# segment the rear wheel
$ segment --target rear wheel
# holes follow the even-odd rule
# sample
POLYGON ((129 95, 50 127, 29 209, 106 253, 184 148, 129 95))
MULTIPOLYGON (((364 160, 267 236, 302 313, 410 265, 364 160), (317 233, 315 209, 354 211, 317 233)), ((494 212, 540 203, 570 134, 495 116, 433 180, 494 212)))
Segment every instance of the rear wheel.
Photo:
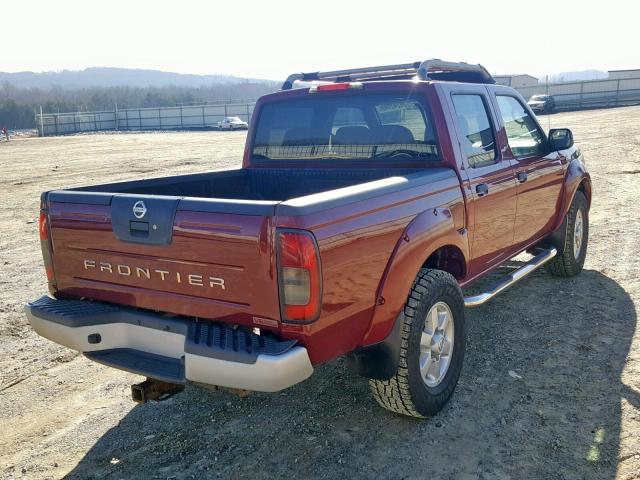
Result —
POLYGON ((583 268, 586 256, 589 232, 588 217, 588 206, 586 198, 582 192, 578 191, 575 195, 570 208, 566 215, 560 230, 560 239, 561 247, 557 256, 546 264, 548 271, 555 276, 566 277, 570 277, 578 274, 583 268))
POLYGON ((463 361, 465 345, 464 302, 462 293, 455 279, 448 273, 440 270, 422 269, 415 280, 405 306, 402 318, 400 359, 395 376, 388 380, 370 380, 370 387, 376 400, 382 407, 400 414, 421 418, 432 416, 442 409, 455 389, 460 373, 463 361))

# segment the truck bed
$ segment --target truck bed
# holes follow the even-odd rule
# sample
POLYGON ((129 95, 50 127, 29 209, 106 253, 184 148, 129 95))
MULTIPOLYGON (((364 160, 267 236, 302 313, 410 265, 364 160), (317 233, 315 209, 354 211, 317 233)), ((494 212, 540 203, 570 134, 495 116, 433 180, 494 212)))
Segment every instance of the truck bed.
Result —
POLYGON ((299 217, 351 204, 355 212, 369 204, 366 200, 377 197, 382 201, 405 189, 408 201, 417 191, 423 197, 433 183, 433 192, 449 188, 453 195, 461 195, 455 171, 447 168, 432 168, 420 170, 370 169, 347 170, 341 169, 306 170, 257 168, 226 171, 101 185, 49 192, 44 197, 50 217, 54 269, 58 296, 69 298, 87 298, 193 317, 217 319, 236 324, 255 325, 256 319, 266 325, 277 326, 280 317, 273 242, 274 229, 283 218, 299 217), (146 212, 142 217, 135 217, 135 205, 144 201, 146 212))

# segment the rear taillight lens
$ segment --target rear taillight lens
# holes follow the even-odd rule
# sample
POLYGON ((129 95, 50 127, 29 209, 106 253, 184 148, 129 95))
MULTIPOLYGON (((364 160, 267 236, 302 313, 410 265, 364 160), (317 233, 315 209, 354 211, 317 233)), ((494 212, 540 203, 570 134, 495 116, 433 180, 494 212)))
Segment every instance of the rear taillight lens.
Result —
POLYGON ((47 241, 49 240, 48 229, 48 224, 47 215, 45 211, 41 211, 39 217, 39 232, 40 240, 43 241, 47 241))
POLYGON ((47 211, 42 209, 39 216, 39 234, 45 270, 47 278, 49 291, 53 295, 56 290, 55 278, 52 258, 53 252, 47 211))
POLYGON ((278 265, 281 311, 282 320, 286 322, 311 322, 318 318, 320 311, 322 291, 320 262, 317 245, 314 237, 310 232, 295 230, 277 230, 278 265))

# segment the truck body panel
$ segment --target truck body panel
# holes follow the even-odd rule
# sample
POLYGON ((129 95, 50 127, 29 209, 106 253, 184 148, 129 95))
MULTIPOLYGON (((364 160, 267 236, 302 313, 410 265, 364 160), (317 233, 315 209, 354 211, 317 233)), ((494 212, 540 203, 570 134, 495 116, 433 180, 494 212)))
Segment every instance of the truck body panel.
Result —
POLYGON ((154 245, 126 242, 116 237, 112 227, 111 206, 50 202, 49 207, 56 279, 60 295, 77 298, 84 297, 177 314, 205 318, 222 318, 240 324, 251 325, 253 316, 275 319, 279 318, 279 306, 277 300, 277 288, 270 256, 270 217, 222 213, 179 211, 171 221, 172 239, 170 245, 154 245))
POLYGON ((282 331, 292 338, 296 338, 309 347, 312 361, 323 361, 336 356, 337 352, 348 352, 358 346, 369 327, 373 311, 378 297, 376 293, 390 258, 407 225, 426 209, 430 212, 436 209, 446 210, 460 229, 464 223, 464 206, 457 177, 451 169, 439 168, 405 176, 408 187, 391 193, 329 209, 322 209, 313 214, 287 217, 277 217, 277 226, 312 231, 317 238, 323 267, 323 302, 320 320, 305 326, 282 324, 282 331), (320 354, 316 354, 316 345, 320 346, 320 354))

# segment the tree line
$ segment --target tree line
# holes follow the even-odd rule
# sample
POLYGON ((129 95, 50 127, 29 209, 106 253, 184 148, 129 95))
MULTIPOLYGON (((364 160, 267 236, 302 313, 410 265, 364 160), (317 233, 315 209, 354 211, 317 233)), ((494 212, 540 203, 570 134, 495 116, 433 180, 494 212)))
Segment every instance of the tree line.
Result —
POLYGON ((44 88, 21 88, 7 82, 0 84, 0 127, 6 126, 11 129, 24 129, 35 128, 35 115, 42 109, 43 113, 49 113, 85 111, 113 111, 117 105, 118 109, 174 106, 209 103, 230 103, 252 101, 264 94, 275 91, 280 86, 275 82, 257 82, 223 83, 200 87, 169 86, 159 87, 97 87, 74 89, 58 87, 44 88))

